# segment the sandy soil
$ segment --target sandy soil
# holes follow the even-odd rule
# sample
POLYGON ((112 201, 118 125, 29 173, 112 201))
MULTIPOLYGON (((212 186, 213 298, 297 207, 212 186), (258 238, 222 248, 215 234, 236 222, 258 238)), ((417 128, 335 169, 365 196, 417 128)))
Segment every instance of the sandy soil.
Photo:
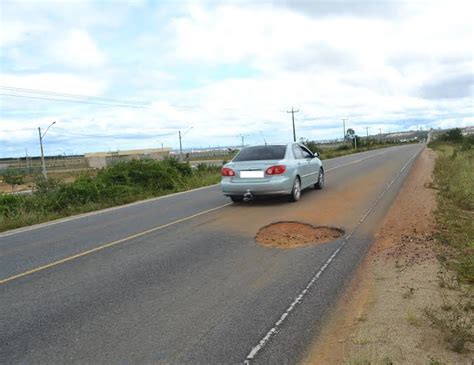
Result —
MULTIPOLYGON (((12 189, 11 185, 4 182, 0 182, 0 192, 7 193, 11 193, 12 191, 12 189)), ((15 186, 13 191, 16 192, 31 189, 32 184, 21 184, 23 185, 19 185, 15 186)))
POLYGON ((435 153, 427 149, 421 154, 401 191, 376 234, 376 241, 322 332, 303 363, 308 364, 436 364, 436 360, 444 364, 473 364, 472 351, 464 354, 459 354, 448 350, 441 334, 430 326, 423 312, 425 308, 432 306, 441 306, 445 300, 456 300, 457 292, 439 286, 439 278, 443 271, 436 257, 433 238, 434 220, 432 212, 435 207, 435 191, 432 187, 431 175, 434 165, 435 153))
POLYGON ((260 229, 256 236, 256 241, 260 244, 264 246, 276 248, 290 248, 301 247, 313 244, 320 244, 329 242, 339 237, 343 234, 343 231, 332 227, 313 227, 312 225, 295 222, 280 222, 271 224, 260 229))

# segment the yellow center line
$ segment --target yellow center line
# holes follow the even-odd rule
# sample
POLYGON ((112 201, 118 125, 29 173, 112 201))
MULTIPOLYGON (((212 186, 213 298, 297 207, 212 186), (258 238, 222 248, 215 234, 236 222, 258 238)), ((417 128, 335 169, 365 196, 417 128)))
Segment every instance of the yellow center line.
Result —
POLYGON ((164 224, 142 232, 128 236, 124 238, 102 245, 86 251, 84 251, 50 263, 3 279, 0 279, 0 285, 32 274, 76 259, 105 249, 116 245, 148 234, 168 227, 194 218, 217 210, 230 205, 233 203, 228 203, 223 205, 200 212, 177 220, 169 223, 164 224))

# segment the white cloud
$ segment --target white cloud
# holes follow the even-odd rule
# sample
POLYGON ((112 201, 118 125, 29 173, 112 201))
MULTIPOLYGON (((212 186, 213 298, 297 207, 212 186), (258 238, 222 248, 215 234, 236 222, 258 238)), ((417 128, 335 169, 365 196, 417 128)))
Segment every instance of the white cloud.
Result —
POLYGON ((87 31, 77 29, 73 29, 66 33, 65 37, 50 45, 49 50, 53 56, 53 58, 61 64, 81 69, 81 68, 86 69, 100 67, 105 64, 106 58, 103 52, 98 47, 87 31))
POLYGON ((104 81, 99 81, 91 77, 85 77, 81 75, 58 73, 35 73, 33 74, 1 74, 0 79, 1 85, 18 88, 41 90, 45 90, 62 93, 89 95, 101 96, 108 84, 104 81))
MULTIPOLYGON (((5 72, 1 83, 19 87, 79 94, 148 100, 152 103, 150 109, 131 109, 34 103, 22 108, 8 98, 8 106, 16 113, 41 107, 45 121, 58 117, 58 128, 50 137, 60 136, 60 125, 67 125, 67 130, 103 134, 129 134, 129 140, 108 140, 108 149, 156 145, 158 141, 177 146, 176 130, 195 126, 186 137, 186 145, 210 145, 239 143, 239 134, 246 134, 249 142, 262 142, 262 134, 269 140, 283 141, 291 138, 291 118, 285 111, 293 106, 301 111, 296 115, 298 135, 318 139, 339 137, 341 133, 340 118, 349 118, 348 125, 365 135, 365 126, 370 124, 372 134, 380 129, 394 131, 410 127, 472 125, 473 25, 470 17, 474 10, 471 2, 390 2, 383 4, 341 0, 336 2, 314 3, 309 1, 241 2, 201 2, 179 3, 179 11, 174 5, 166 4, 165 16, 156 9, 155 24, 145 13, 154 14, 144 3, 134 7, 133 18, 127 19, 129 7, 122 4, 107 18, 96 3, 78 3, 55 10, 41 8, 36 17, 30 14, 43 28, 31 31, 23 21, 6 41, 4 49, 15 61, 11 67, 18 73, 5 72), (112 35, 126 19, 137 37, 118 42, 112 35), (51 21, 62 19, 61 32, 47 30, 51 21), (28 46, 45 51, 27 53, 28 46)), ((74 147, 83 151, 105 147, 96 141, 74 147)), ((41 120, 25 113, 20 119, 41 120)), ((10 114, 9 126, 16 125, 10 114)), ((13 25, 21 17, 12 17, 13 25)))

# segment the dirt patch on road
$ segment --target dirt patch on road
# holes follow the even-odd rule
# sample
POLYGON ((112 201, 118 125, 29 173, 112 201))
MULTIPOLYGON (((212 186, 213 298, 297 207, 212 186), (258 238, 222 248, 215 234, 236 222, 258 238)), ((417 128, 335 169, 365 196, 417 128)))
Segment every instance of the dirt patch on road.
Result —
POLYGON ((305 364, 426 364, 430 363, 463 364, 472 364, 471 352, 461 354, 448 350, 445 339, 442 334, 430 326, 425 314, 426 309, 443 303, 457 301, 458 293, 440 284, 440 275, 447 275, 436 258, 435 240, 432 234, 435 227, 433 212, 436 206, 435 197, 436 191, 430 188, 432 184, 431 175, 434 167, 435 153, 427 149, 420 155, 402 189, 376 234, 376 240, 344 295, 304 361, 305 364))
POLYGON ((275 248, 293 248, 306 246, 312 244, 323 244, 334 240, 340 237, 343 233, 343 231, 339 229, 330 227, 315 227, 311 225, 297 222, 280 222, 271 224, 260 229, 256 236, 256 241, 263 246, 275 248))

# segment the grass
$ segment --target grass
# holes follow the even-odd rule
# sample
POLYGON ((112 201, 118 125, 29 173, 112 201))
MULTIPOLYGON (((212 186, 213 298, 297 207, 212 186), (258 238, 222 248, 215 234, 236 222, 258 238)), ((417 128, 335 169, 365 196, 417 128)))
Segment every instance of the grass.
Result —
POLYGON ((164 161, 142 160, 135 160, 118 164, 102 170, 92 176, 86 173, 82 174, 73 182, 68 183, 50 178, 48 181, 38 180, 33 194, 25 195, 12 195, 0 194, 0 231, 7 230, 44 222, 60 218, 151 198, 214 184, 220 180, 220 169, 201 165, 196 169, 192 169, 188 164, 180 163, 175 160, 164 161))
POLYGON ((348 359, 345 363, 347 365, 392 365, 395 363, 387 356, 385 356, 381 358, 375 358, 362 356, 359 356, 348 359))
POLYGON ((446 310, 429 307, 424 310, 426 318, 430 321, 432 327, 438 329, 443 334, 444 338, 448 345, 449 349, 459 353, 462 353, 466 351, 465 347, 467 342, 474 342, 474 335, 472 331, 473 323, 473 318, 461 305, 450 305, 450 310, 446 310))
POLYGON ((406 317, 408 323, 412 326, 417 327, 421 327, 422 323, 422 318, 411 312, 407 312, 406 317))
POLYGON ((432 306, 424 309, 424 313, 431 326, 439 330, 443 335, 449 349, 461 353, 466 351, 466 343, 474 341, 473 327, 474 323, 472 299, 474 276, 474 137, 464 137, 459 133, 453 133, 454 138, 449 139, 447 135, 437 141, 430 143, 429 147, 433 148, 437 153, 437 157, 434 170, 434 188, 438 190, 437 199, 437 208, 435 214, 437 223, 438 259, 445 268, 438 273, 438 281, 440 288, 458 291, 461 295, 458 302, 452 303, 444 301, 439 307, 432 306))
POLYGON ((439 192, 437 198, 438 207, 435 213, 438 227, 437 238, 441 245, 441 251, 439 255, 442 263, 457 274, 457 279, 462 282, 474 283, 474 162, 474 148, 463 148, 464 144, 456 144, 444 142, 429 145, 438 153, 434 171, 434 183, 439 192))

